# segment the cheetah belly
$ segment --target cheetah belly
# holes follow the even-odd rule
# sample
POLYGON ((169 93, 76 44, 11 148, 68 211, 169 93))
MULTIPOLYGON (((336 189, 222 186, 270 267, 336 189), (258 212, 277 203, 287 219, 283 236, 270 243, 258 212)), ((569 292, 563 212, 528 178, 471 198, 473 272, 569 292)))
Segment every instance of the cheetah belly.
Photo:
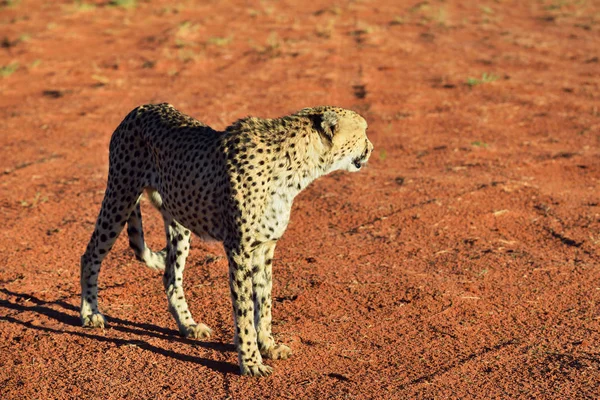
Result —
POLYGON ((221 216, 216 216, 214 211, 209 211, 205 209, 193 209, 193 211, 186 211, 179 208, 170 209, 167 203, 165 208, 166 208, 176 221, 190 230, 204 241, 223 241, 222 233, 224 223, 221 216))
MULTIPOLYGON (((214 192, 210 193, 201 193, 193 192, 186 195, 180 192, 173 194, 163 191, 161 195, 163 202, 163 208, 171 217, 205 241, 223 241, 224 223, 222 214, 216 205, 220 203, 215 197, 214 192)), ((183 184, 187 183, 184 179, 183 184)))

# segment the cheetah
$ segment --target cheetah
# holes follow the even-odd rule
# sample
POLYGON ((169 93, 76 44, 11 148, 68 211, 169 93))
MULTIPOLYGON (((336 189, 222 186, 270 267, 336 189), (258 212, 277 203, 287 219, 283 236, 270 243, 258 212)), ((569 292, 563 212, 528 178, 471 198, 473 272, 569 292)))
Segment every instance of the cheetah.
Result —
POLYGON ((183 288, 183 273, 192 233, 204 239, 222 242, 228 259, 230 291, 233 305, 235 346, 242 375, 265 376, 272 374, 272 367, 263 364, 263 358, 286 359, 291 355, 290 347, 275 342, 271 331, 272 285, 272 260, 276 244, 288 226, 293 199, 316 178, 337 170, 358 171, 364 166, 374 149, 366 134, 367 121, 354 111, 328 106, 303 109, 294 114, 276 119, 245 118, 237 121, 222 131, 218 131, 164 103, 143 105, 130 112, 113 133, 109 149, 109 168, 107 186, 93 234, 81 259, 81 320, 84 327, 105 327, 105 318, 98 310, 98 278, 102 262, 126 224, 130 245, 138 259, 154 270, 164 270, 163 281, 170 312, 174 317, 181 335, 190 338, 208 338, 212 331, 207 325, 195 322, 188 308, 183 288), (139 201, 144 190, 163 216, 167 245, 162 251, 154 252, 145 245, 139 201))

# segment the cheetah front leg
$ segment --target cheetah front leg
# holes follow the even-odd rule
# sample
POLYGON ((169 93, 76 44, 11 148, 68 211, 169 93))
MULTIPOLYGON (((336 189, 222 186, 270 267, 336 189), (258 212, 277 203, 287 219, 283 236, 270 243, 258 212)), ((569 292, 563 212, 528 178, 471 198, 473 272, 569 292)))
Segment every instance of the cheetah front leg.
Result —
POLYGON ((288 346, 281 344, 276 344, 272 335, 271 325, 272 321, 272 263, 276 242, 270 241, 259 246, 254 250, 252 260, 252 278, 254 310, 254 320, 257 332, 257 340, 260 351, 263 356, 270 359, 287 359, 291 354, 291 350, 288 346))
POLYGON ((209 327, 201 323, 197 324, 192 317, 186 301, 183 286, 183 275, 186 259, 189 252, 191 237, 190 231, 171 218, 167 216, 164 217, 167 240, 167 247, 166 266, 163 278, 163 282, 167 295, 169 306, 169 310, 175 319, 180 333, 185 337, 192 338, 208 338, 212 332, 209 327))
POLYGON ((254 322, 254 314, 252 272, 252 257, 250 250, 226 243, 225 247, 229 262, 230 287, 233 306, 235 337, 234 341, 237 349, 241 375, 268 376, 273 372, 272 367, 263 364, 262 357, 257 344, 257 334, 254 322))

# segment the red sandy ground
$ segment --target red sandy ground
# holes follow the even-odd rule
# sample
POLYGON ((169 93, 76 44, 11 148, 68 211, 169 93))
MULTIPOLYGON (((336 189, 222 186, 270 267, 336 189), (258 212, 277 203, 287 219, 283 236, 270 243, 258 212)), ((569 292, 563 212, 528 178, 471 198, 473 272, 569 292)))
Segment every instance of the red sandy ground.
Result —
MULTIPOLYGON (((88 2, 0 1, 0 66, 4 67, 0 79, 0 399, 131 398, 400 398, 538 398, 574 399, 600 397, 600 62, 600 3, 592 1, 355 1, 335 3, 289 1, 139 1, 130 8, 88 2), (163 100, 219 129, 242 116, 277 117, 311 105, 333 104, 356 109, 368 119, 375 150, 368 168, 358 174, 336 173, 318 180, 297 198, 287 232, 278 247, 274 265, 274 329, 277 339, 292 346, 292 359, 273 362, 274 376, 258 380, 239 376, 232 341, 232 319, 222 247, 195 240, 184 280, 193 313, 216 333, 207 342, 179 338, 167 309, 160 276, 135 261, 123 235, 105 262, 100 277, 100 305, 109 320, 106 330, 82 329, 79 320, 79 259, 91 234, 106 183, 108 143, 113 129, 135 105, 163 100)), ((161 221, 146 201, 143 206, 150 245, 163 248, 161 221)))

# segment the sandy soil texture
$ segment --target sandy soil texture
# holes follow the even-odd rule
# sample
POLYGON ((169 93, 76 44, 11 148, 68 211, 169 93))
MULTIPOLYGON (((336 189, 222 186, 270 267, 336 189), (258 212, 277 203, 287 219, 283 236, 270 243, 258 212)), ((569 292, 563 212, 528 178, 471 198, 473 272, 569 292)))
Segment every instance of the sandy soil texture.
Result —
MULTIPOLYGON (((600 396, 600 2, 587 0, 379 1, 167 1, 157 0, 67 1, 3 0, 0 9, 0 399, 157 398, 247 399, 367 399, 580 399, 600 396), (79 259, 91 234, 106 184, 108 145, 113 130, 133 107, 148 102, 167 102, 219 129, 244 116, 277 117, 310 105, 331 104, 354 109, 366 117, 375 150, 368 167, 358 174, 336 173, 316 181, 295 200, 290 226, 278 247, 274 262, 274 333, 295 352, 290 360, 269 362, 276 370, 271 378, 249 379, 238 375, 225 259, 220 245, 195 239, 186 270, 186 290, 192 313, 215 331, 208 342, 180 338, 168 310, 160 275, 136 262, 123 234, 102 267, 99 303, 109 322, 105 330, 82 329, 79 319, 79 259)), ((147 240, 156 249, 164 245, 162 222, 147 201, 143 205, 147 240)))

